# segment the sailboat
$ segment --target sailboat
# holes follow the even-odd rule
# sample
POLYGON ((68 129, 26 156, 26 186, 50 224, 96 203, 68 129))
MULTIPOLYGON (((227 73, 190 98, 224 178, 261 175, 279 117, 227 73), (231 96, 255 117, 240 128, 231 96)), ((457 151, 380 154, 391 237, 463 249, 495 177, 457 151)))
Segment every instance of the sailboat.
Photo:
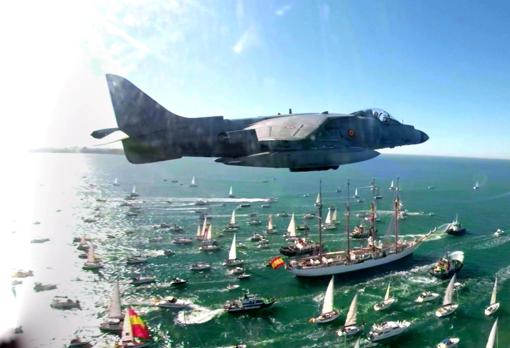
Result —
POLYGON ((150 345, 147 343, 140 340, 142 339, 149 339, 150 335, 148 330, 141 318, 138 315, 132 308, 127 308, 123 323, 123 327, 120 341, 117 347, 122 348, 138 348, 147 347, 150 345))
POLYGON ((291 219, 288 226, 287 231, 286 239, 289 240, 294 240, 297 238, 296 234, 296 230, 295 215, 296 214, 292 213, 291 219))
POLYGON ((269 214, 268 217, 268 221, 266 229, 266 234, 272 234, 276 232, 276 230, 273 225, 273 223, 272 214, 269 214))
POLYGON ((113 183, 114 186, 119 186, 118 179, 116 176, 113 183))
POLYGON ((333 224, 337 224, 338 223, 337 216, 337 211, 336 207, 333 207, 332 210, 331 221, 333 224))
POLYGON ((219 245, 216 241, 212 239, 212 224, 208 224, 206 229, 203 241, 201 247, 198 249, 201 251, 216 251, 220 249, 219 245))
POLYGON ((330 322, 338 318, 340 314, 339 311, 334 308, 334 276, 332 276, 327 288, 324 298, 323 303, 322 310, 321 314, 317 317, 312 318, 308 321, 311 323, 321 324, 330 322))
POLYGON ((195 176, 193 176, 190 184, 189 187, 197 187, 198 185, 196 183, 195 176))
POLYGON ((320 204, 321 206, 321 194, 319 193, 316 198, 314 206, 315 205, 317 208, 320 204))
POLYGON ((108 316, 105 321, 100 324, 100 330, 104 332, 116 334, 121 334, 122 330, 122 324, 124 316, 122 315, 120 298, 119 285, 116 281, 113 286, 112 294, 110 302, 110 306, 108 312, 108 316))
POLYGON ((239 229, 239 225, 236 224, 236 211, 235 208, 232 212, 231 217, 229 223, 225 228, 224 231, 227 232, 233 232, 238 230, 239 229))
POLYGON ((350 336, 355 335, 362 331, 363 327, 357 325, 357 302, 358 294, 355 294, 350 305, 344 325, 341 329, 337 331, 337 336, 350 336))
POLYGON ((230 186, 228 197, 230 198, 234 198, 235 196, 233 193, 233 188, 234 187, 230 186))
POLYGON ((236 235, 234 234, 229 252, 228 258, 224 263, 225 266, 230 267, 235 267, 243 265, 244 261, 240 259, 237 258, 237 253, 236 248, 237 250, 236 239, 236 235))
POLYGON ((379 311, 386 309, 391 305, 396 302, 396 299, 395 298, 390 296, 391 281, 388 285, 383 301, 378 303, 374 305, 374 310, 379 311))
POLYGON ((490 301, 490 305, 485 309, 484 314, 487 316, 489 316, 493 314, 499 309, 500 303, 496 301, 498 300, 496 299, 497 293, 497 279, 496 277, 494 284, 492 292, 490 301))
POLYGON ((496 319, 492 327, 486 346, 486 348, 493 348, 495 347, 497 331, 498 321, 498 319, 496 319))
MULTIPOLYGON (((323 227, 325 230, 329 230, 336 229, 337 226, 336 225, 333 221, 332 216, 333 218, 333 211, 331 207, 328 207, 328 211, 323 227)), ((334 211, 336 211, 335 209, 334 211)))
POLYGON ((457 303, 453 303, 454 285, 456 278, 456 274, 454 274, 449 283, 446 289, 444 297, 442 306, 438 309, 436 310, 435 315, 439 318, 445 317, 452 314, 458 307, 459 306, 457 303))
POLYGON ((394 181, 392 179, 390 186, 389 185, 389 190, 394 191, 395 189, 394 181))
POLYGON ((134 197, 138 197, 139 195, 136 191, 136 185, 133 185, 132 188, 132 190, 129 196, 129 197, 134 198, 134 197))
POLYGON ((359 198, 358 191, 357 187, 356 189, 355 187, 355 191, 353 197, 353 198, 357 198, 355 199, 359 198))
POLYGON ((200 223, 197 227, 196 238, 197 240, 201 240, 203 239, 202 234, 202 229, 200 225, 200 223))
POLYGON ((100 261, 96 259, 94 251, 94 246, 91 242, 87 253, 87 260, 84 264, 82 268, 85 270, 97 270, 103 268, 103 266, 100 261))
POLYGON ((476 181, 474 187, 473 185, 473 190, 478 190, 479 188, 479 183, 480 182, 476 181))

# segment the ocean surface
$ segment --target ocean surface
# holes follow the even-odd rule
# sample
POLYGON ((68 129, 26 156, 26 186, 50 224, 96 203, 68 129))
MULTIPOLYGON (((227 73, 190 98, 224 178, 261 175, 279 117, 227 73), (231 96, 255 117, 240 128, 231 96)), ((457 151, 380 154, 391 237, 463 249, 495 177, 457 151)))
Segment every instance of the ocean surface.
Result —
MULTIPOLYGON (((9 245, 9 273, 23 268, 34 270, 34 277, 23 278, 23 283, 12 287, 13 303, 19 314, 16 318, 25 331, 18 337, 23 347, 63 347, 75 334, 92 341, 96 347, 110 347, 115 337, 101 334, 97 327, 106 314, 113 280, 120 280, 123 306, 132 305, 143 317, 151 331, 156 347, 225 347, 243 342, 250 347, 353 347, 354 341, 337 337, 335 332, 343 323, 352 297, 359 292, 358 321, 366 321, 365 338, 371 323, 406 319, 413 324, 408 332, 383 346, 398 347, 433 347, 445 337, 460 337, 462 347, 484 347, 494 318, 486 318, 482 312, 488 305, 495 275, 499 280, 499 322, 498 347, 510 347, 510 191, 510 161, 385 155, 369 161, 345 166, 336 171, 301 173, 291 173, 286 170, 226 166, 209 159, 185 159, 145 165, 132 165, 121 155, 31 154, 22 160, 31 162, 32 193, 12 205, 18 212, 3 218, 4 245, 9 245), (374 177, 384 199, 378 201, 380 235, 384 235, 391 218, 392 193, 387 186, 400 177, 401 197, 409 216, 400 223, 400 235, 415 236, 436 228, 440 229, 410 257, 389 266, 335 277, 334 305, 341 311, 340 318, 330 324, 319 326, 308 323, 310 317, 318 315, 329 278, 299 279, 284 269, 273 270, 264 265, 285 244, 282 237, 290 218, 274 216, 280 212, 296 213, 297 224, 304 223, 303 214, 315 211, 314 201, 322 179, 323 205, 338 207, 340 223, 337 230, 325 231, 324 237, 328 250, 344 248, 346 241, 343 225, 343 211, 346 200, 346 180, 350 179, 352 190, 357 187, 363 203, 352 202, 352 226, 360 220, 353 214, 368 210, 371 197, 369 183, 374 177), (222 248, 219 252, 208 254, 200 252, 196 240, 191 247, 169 244, 174 235, 164 229, 153 229, 154 224, 176 223, 184 227, 186 236, 195 236, 199 217, 196 211, 202 209, 212 218, 213 236, 224 228, 232 211, 241 201, 251 203, 251 207, 237 209, 237 220, 241 226, 236 239, 247 247, 238 251, 238 257, 244 259, 252 279, 240 281, 228 275, 222 263, 227 256, 233 234, 217 238, 222 248), (456 293, 460 308, 450 317, 438 320, 433 313, 440 304, 447 282, 431 277, 427 269, 446 252, 457 250, 465 251, 465 264, 457 279, 466 286, 456 293), (267 297, 277 297, 277 303, 270 309, 256 314, 232 316, 221 309, 225 301, 241 296, 242 289, 267 297), (98 273, 82 270, 83 261, 71 239, 83 235, 92 238, 106 267, 98 273), (193 301, 193 310, 186 312, 159 309, 150 305, 155 297, 170 295, 193 301), (269 236, 270 249, 261 250, 246 238, 256 232, 262 232, 270 212, 280 233, 269 236), (60 311, 49 307, 55 294, 81 300, 82 310, 60 311), (120 206, 134 184, 140 195, 135 203, 142 208, 139 216, 126 216, 128 208, 120 206), (374 312, 373 305, 382 299, 388 282, 398 302, 386 312, 374 312), (457 215, 468 231, 464 236, 447 236, 440 230, 457 215), (157 284, 135 287, 128 283, 134 274, 156 276, 157 284), (417 305, 413 301, 425 289, 442 294, 436 302, 417 305), (147 265, 126 266, 125 257, 139 253, 151 256, 147 265), (188 266, 197 261, 207 261, 214 267, 210 272, 191 273, 188 266), (35 281, 58 284, 57 290, 36 293, 32 288, 35 281), (187 279, 190 283, 182 289, 170 288, 169 281, 176 276, 187 279), (264 222, 263 226, 248 226, 247 221, 252 212, 264 222), (260 207, 268 197, 277 199, 268 209, 260 207), (492 235, 498 227, 507 231, 507 235, 497 238, 492 235), (49 242, 39 244, 29 243, 34 238, 50 238, 49 242), (239 282, 241 289, 226 291, 226 285, 239 282), (199 199, 208 200, 210 205, 198 207, 193 204, 199 199), (170 248, 177 253, 173 256, 163 256, 163 250, 170 248), (196 177, 197 188, 188 187, 192 176, 196 177), (231 185, 237 198, 226 198, 231 185), (97 215, 97 222, 88 223, 83 220, 97 215), (477 180, 480 190, 471 189, 477 180), (118 178, 119 186, 113 186, 114 178, 118 178), (161 241, 151 242, 155 237, 162 237, 161 241)), ((317 239, 316 220, 305 220, 311 227, 311 237, 317 239)), ((363 339, 362 346, 372 346, 363 339)))

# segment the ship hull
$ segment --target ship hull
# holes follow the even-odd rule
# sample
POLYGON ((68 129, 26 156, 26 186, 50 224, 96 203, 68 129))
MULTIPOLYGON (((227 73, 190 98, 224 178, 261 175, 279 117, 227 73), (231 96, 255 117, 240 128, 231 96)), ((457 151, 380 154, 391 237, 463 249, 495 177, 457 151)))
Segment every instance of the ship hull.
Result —
POLYGON ((299 277, 315 277, 324 276, 347 273, 373 268, 397 261, 409 256, 414 252, 418 245, 406 249, 398 254, 391 254, 385 257, 367 260, 363 262, 351 264, 341 264, 322 267, 310 267, 305 269, 293 267, 288 269, 290 272, 299 277))

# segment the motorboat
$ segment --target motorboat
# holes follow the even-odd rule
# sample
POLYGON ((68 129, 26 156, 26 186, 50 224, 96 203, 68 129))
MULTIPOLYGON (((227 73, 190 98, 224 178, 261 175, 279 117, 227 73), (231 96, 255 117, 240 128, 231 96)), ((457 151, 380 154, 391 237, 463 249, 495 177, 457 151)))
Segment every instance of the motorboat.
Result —
POLYGON ((180 237, 172 239, 172 244, 179 245, 188 245, 192 244, 193 240, 190 238, 183 237, 180 237))
POLYGON ((174 277, 170 282, 170 286, 182 286, 187 284, 187 280, 178 277, 174 277))
POLYGON ((228 284, 226 288, 229 291, 231 291, 239 288, 241 286, 237 284, 228 284))
POLYGON ((242 313, 260 309, 267 308, 271 306, 275 303, 275 298, 268 299, 262 298, 255 295, 245 293, 244 296, 239 299, 226 302, 224 306, 224 310, 229 313, 242 313))
POLYGON ((251 275, 246 273, 243 273, 241 274, 236 277, 240 280, 245 280, 251 278, 251 275))
POLYGON ((235 267, 231 269, 228 273, 231 275, 239 275, 244 273, 245 272, 244 268, 240 267, 235 267))
POLYGON ((286 256, 297 256, 313 254, 317 254, 321 251, 321 247, 319 244, 304 238, 297 238, 286 246, 280 248, 280 253, 286 256))
POLYGON ((203 262, 199 262, 195 263, 190 266, 190 270, 193 271, 201 272, 202 271, 208 271, 211 269, 211 265, 207 263, 203 262))
POLYGON ((424 291, 416 298, 415 302, 417 303, 421 303, 433 301, 439 297, 439 295, 440 294, 429 291, 424 291))
POLYGON ((499 237, 505 234, 505 231, 501 229, 498 228, 494 233, 494 236, 499 237))
POLYGON ((455 252, 448 253, 444 256, 437 262, 432 267, 429 272, 432 275, 439 278, 444 279, 450 278, 454 274, 458 272, 462 269, 464 262, 464 252, 460 251, 453 251, 455 252))
POLYGON ((155 277, 149 276, 136 276, 131 279, 131 284, 135 286, 145 285, 150 284, 155 282, 155 277))
POLYGON ((323 304, 321 313, 319 316, 311 318, 309 321, 310 323, 319 324, 328 323, 333 321, 339 317, 340 313, 337 309, 334 308, 334 275, 331 278, 324 296, 323 304))
POLYGON ((136 255, 132 256, 129 256, 126 261, 126 264, 129 265, 135 265, 144 264, 147 262, 148 258, 140 255, 136 255))
POLYGON ((408 330, 411 324, 410 322, 406 321, 387 321, 382 323, 373 325, 371 330, 368 335, 368 340, 372 342, 378 342, 401 334, 408 330))
POLYGON ((164 251, 164 255, 167 256, 171 256, 175 255, 175 251, 174 251, 171 249, 165 249, 164 251))
POLYGON ((176 224, 172 224, 169 228, 169 231, 172 233, 182 233, 184 232, 184 228, 183 227, 176 224))
POLYGON ((253 234, 253 235, 249 237, 249 240, 253 242, 258 242, 262 240, 263 238, 264 237, 260 234, 257 233, 253 234))
POLYGON ((24 278, 33 276, 34 274, 32 270, 25 271, 21 270, 17 270, 12 276, 14 278, 24 278))
POLYGON ((80 302, 79 300, 73 300, 66 296, 55 296, 50 304, 50 307, 57 309, 68 310, 78 308, 76 309, 81 309, 80 302))
POLYGON ((33 287, 34 291, 39 292, 43 291, 47 291, 57 289, 57 285, 55 284, 43 284, 40 282, 36 282, 33 287))
POLYGON ((457 347, 460 341, 460 339, 456 337, 450 337, 444 339, 439 343, 437 344, 437 348, 450 348, 457 347))
POLYGON ((396 302, 396 300, 395 298, 390 296, 390 289, 391 285, 389 282, 383 301, 380 302, 374 305, 374 307, 373 307, 375 311, 380 311, 386 309, 396 302))
POLYGON ((67 348, 91 348, 92 346, 90 342, 81 340, 79 337, 74 337, 76 338, 71 339, 70 343, 67 346, 67 348))
POLYGON ((160 308, 171 309, 185 309, 190 307, 191 303, 191 302, 183 300, 177 299, 177 298, 173 296, 168 296, 170 297, 165 297, 161 299, 158 299, 153 302, 154 305, 160 308))
POLYGON ((446 234, 457 235, 465 234, 466 230, 462 225, 459 220, 457 215, 455 219, 455 220, 448 224, 445 230, 446 234))
POLYGON ((253 218, 248 221, 248 225, 254 226, 258 226, 262 225, 262 221, 260 219, 256 218, 253 218))

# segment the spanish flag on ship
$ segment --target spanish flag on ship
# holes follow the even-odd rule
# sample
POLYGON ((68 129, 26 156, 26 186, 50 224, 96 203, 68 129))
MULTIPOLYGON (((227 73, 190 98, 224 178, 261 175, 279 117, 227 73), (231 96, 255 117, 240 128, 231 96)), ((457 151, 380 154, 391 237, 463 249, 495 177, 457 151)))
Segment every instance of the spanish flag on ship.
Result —
POLYGON ((269 264, 272 268, 273 269, 277 269, 280 267, 285 265, 285 261, 283 260, 281 256, 275 256, 277 257, 273 257, 269 262, 269 264))

